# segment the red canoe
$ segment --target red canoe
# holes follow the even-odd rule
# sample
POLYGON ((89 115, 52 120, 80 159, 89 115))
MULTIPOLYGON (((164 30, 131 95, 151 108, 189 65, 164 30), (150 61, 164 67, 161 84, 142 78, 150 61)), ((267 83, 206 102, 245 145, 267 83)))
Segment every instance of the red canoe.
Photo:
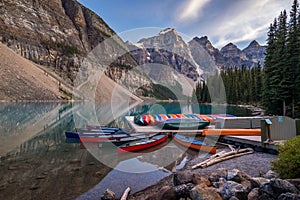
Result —
POLYGON ((127 143, 123 145, 119 146, 118 151, 118 153, 133 152, 146 149, 157 145, 161 143, 162 143, 168 139, 168 135, 166 134, 160 134, 152 137, 139 140, 127 143))

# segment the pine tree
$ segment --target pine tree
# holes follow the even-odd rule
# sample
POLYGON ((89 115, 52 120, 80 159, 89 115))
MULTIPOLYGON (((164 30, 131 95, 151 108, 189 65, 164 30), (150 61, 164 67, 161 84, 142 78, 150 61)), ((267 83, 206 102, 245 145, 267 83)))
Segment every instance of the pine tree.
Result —
POLYGON ((257 102, 257 85, 256 68, 254 67, 252 67, 250 71, 250 76, 249 91, 250 96, 249 97, 249 102, 257 102))
POLYGON ((295 79, 295 108, 296 112, 295 113, 295 117, 299 117, 300 115, 300 12, 299 8, 295 9, 299 12, 296 12, 297 18, 296 32, 295 34, 298 40, 296 41, 297 43, 297 47, 299 48, 296 48, 297 55, 294 56, 298 58, 298 65, 296 65, 296 71, 295 69, 296 74, 295 79))
POLYGON ((276 62, 275 58, 276 42, 276 33, 275 35, 277 28, 277 18, 275 18, 273 23, 271 23, 269 28, 267 42, 266 55, 265 59, 264 72, 263 86, 262 99, 262 103, 265 108, 267 113, 271 114, 273 109, 272 98, 275 94, 273 90, 272 79, 273 74, 274 74, 272 70, 274 65, 276 62))
POLYGON ((255 77, 256 81, 256 90, 255 99, 255 103, 261 102, 262 101, 262 97, 263 81, 262 83, 263 79, 263 73, 262 68, 260 62, 259 62, 257 67, 255 69, 256 79, 255 77))
POLYGON ((287 55, 286 57, 287 51, 286 47, 287 39, 287 15, 285 9, 280 15, 278 19, 278 28, 276 32, 277 38, 275 55, 277 60, 275 65, 274 65, 273 69, 276 74, 272 77, 275 91, 275 95, 276 95, 274 103, 278 104, 278 108, 276 114, 286 115, 286 98, 287 100, 289 94, 287 89, 288 85, 286 83, 286 79, 289 77, 285 77, 285 73, 286 74, 288 69, 286 64, 287 62, 287 55))
POLYGON ((284 74, 283 84, 285 85, 285 88, 287 92, 286 99, 288 100, 287 104, 289 105, 291 112, 291 116, 295 118, 295 111, 296 91, 296 82, 298 75, 297 68, 299 68, 299 40, 298 35, 299 29, 298 31, 297 17, 298 9, 299 5, 297 0, 294 0, 291 11, 290 12, 290 18, 288 31, 286 48, 287 50, 286 57, 286 70, 284 74))

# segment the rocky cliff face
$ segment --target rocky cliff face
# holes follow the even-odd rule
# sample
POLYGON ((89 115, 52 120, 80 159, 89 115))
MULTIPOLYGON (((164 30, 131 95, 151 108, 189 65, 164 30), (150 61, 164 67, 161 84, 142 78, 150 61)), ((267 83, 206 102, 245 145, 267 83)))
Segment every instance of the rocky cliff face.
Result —
POLYGON ((259 63, 263 66, 264 62, 266 47, 260 45, 255 41, 251 42, 248 47, 241 51, 237 46, 232 43, 229 43, 220 50, 214 47, 206 35, 200 38, 196 37, 194 38, 186 44, 174 29, 168 28, 161 31, 158 35, 148 38, 142 38, 137 44, 133 44, 127 41, 126 45, 129 49, 131 54, 140 65, 144 66, 144 70, 149 73, 150 77, 174 85, 176 82, 176 78, 170 72, 166 73, 162 76, 158 73, 157 68, 153 67, 153 63, 160 64, 164 66, 169 66, 177 72, 195 81, 215 72, 219 68, 240 67, 244 65, 248 67, 255 66, 259 63))
POLYGON ((192 56, 187 44, 184 41, 181 36, 180 37, 175 29, 168 28, 163 30, 155 36, 148 38, 144 38, 140 40, 137 44, 133 44, 128 41, 126 44, 131 54, 140 65, 144 73, 148 75, 154 83, 158 83, 166 86, 171 89, 174 94, 179 95, 184 94, 190 96, 192 93, 194 82, 199 80, 202 70, 195 61, 192 56))
POLYGON ((246 47, 243 51, 248 59, 254 63, 256 63, 260 62, 260 63, 263 67, 264 63, 264 60, 266 52, 266 48, 265 46, 261 46, 258 42, 254 40, 254 41, 251 42, 248 47, 246 47))
POLYGON ((214 72, 216 69, 218 65, 216 64, 223 62, 225 60, 218 49, 213 47, 213 46, 206 36, 200 38, 196 37, 189 41, 189 48, 194 59, 197 63, 198 65, 202 66, 203 71, 206 72, 214 72))
POLYGON ((220 68, 222 67, 226 68, 231 67, 236 67, 234 66, 240 67, 244 65, 248 67, 255 66, 259 63, 263 66, 265 57, 266 47, 259 45, 256 41, 252 41, 249 46, 242 50, 240 50, 237 46, 232 43, 228 44, 219 50, 213 46, 206 36, 200 38, 196 37, 189 42, 189 47, 195 60, 201 55, 202 51, 206 51, 210 55, 216 66, 220 68), (197 47, 199 44, 202 48, 197 47))
MULTIPOLYGON (((66 80, 72 82, 76 77, 78 71, 84 59, 93 48, 116 33, 97 15, 74 0, 20 0, 16 1, 12 0, 2 0, 0 3, 0 41, 6 44, 16 52, 26 58, 36 63, 51 67, 61 76, 66 80)), ((126 54, 119 57, 113 62, 108 64, 105 73, 114 80, 121 83, 128 70, 135 67, 136 63, 130 54, 126 54)), ((107 47, 106 51, 106 55, 110 55, 114 49, 107 47)), ((132 88, 129 80, 123 85, 132 88)), ((141 78, 146 84, 150 84, 149 80, 141 78)))
POLYGON ((170 66, 172 68, 176 71, 195 81, 198 80, 199 74, 199 70, 196 64, 190 54, 187 44, 183 41, 182 37, 178 35, 177 31, 174 29, 168 28, 161 31, 158 35, 148 38, 141 39, 138 43, 137 49, 141 46, 141 50, 134 51, 132 55, 135 57, 139 64, 152 63, 158 63, 166 66, 170 66))

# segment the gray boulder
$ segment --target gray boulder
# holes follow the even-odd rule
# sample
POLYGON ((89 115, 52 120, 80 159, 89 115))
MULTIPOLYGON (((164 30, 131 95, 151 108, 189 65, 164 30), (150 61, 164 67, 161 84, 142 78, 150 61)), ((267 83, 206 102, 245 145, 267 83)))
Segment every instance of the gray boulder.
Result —
POLYGON ((190 196, 190 192, 194 186, 194 184, 190 183, 186 184, 183 184, 178 186, 174 186, 173 188, 175 192, 177 198, 186 198, 190 196))
POLYGON ((228 170, 226 179, 229 180, 234 181, 238 183, 240 183, 242 179, 242 177, 240 175, 240 170, 236 169, 231 169, 233 170, 228 170))
POLYGON ((277 198, 280 194, 285 193, 290 193, 299 194, 299 190, 292 184, 289 182, 285 180, 279 179, 271 179, 270 184, 271 187, 274 192, 274 194, 277 198))
POLYGON ((222 198, 213 188, 209 187, 208 187, 204 184, 199 184, 201 185, 196 185, 190 192, 190 198, 193 200, 222 200, 222 198))
POLYGON ((210 186, 211 184, 211 182, 206 178, 202 176, 198 173, 194 173, 193 175, 192 182, 196 185, 205 184, 206 186, 210 186))
POLYGON ((223 199, 228 200, 233 196, 234 196, 241 200, 247 200, 247 192, 243 186, 243 185, 240 184, 233 181, 227 181, 222 187, 220 191, 223 198, 223 199))
POLYGON ((253 188, 255 189, 252 189, 248 195, 248 200, 257 200, 259 196, 259 189, 257 188, 253 188))
POLYGON ((193 178, 193 173, 190 171, 180 171, 173 173, 173 182, 174 186, 176 186, 184 184, 191 183, 193 178))
POLYGON ((283 193, 285 194, 281 194, 278 198, 278 200, 300 200, 300 195, 299 194, 287 193, 283 193))
POLYGON ((253 177, 251 180, 257 184, 259 188, 261 185, 263 185, 270 182, 270 180, 262 177, 253 177))
POLYGON ((160 190, 155 196, 157 197, 153 198, 148 198, 148 199, 165 200, 176 200, 181 198, 178 198, 175 191, 173 187, 169 186, 163 186, 160 190))
POLYGON ((271 170, 270 170, 265 174, 263 176, 264 178, 269 179, 275 178, 279 178, 279 174, 271 170))
POLYGON ((296 179, 284 179, 294 185, 296 187, 297 187, 298 190, 300 190, 300 178, 296 179))
POLYGON ((222 178, 226 179, 227 177, 227 171, 228 173, 227 169, 223 168, 219 168, 217 169, 212 173, 211 174, 209 177, 209 181, 212 182, 218 182, 220 178, 222 178))
POLYGON ((263 197, 267 199, 275 199, 276 197, 275 192, 274 192, 272 187, 271 187, 270 183, 264 183, 266 184, 262 184, 259 188, 259 193, 260 197, 263 197))

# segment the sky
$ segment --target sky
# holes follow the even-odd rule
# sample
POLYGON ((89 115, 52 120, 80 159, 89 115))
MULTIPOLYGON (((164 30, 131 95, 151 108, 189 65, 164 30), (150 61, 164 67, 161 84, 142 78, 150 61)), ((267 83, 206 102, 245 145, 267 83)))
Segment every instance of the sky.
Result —
POLYGON ((246 48, 251 41, 256 40, 263 45, 266 43, 268 29, 274 18, 279 16, 280 12, 286 9, 289 14, 293 0, 142 0, 77 0, 79 2, 95 12, 118 34, 120 34, 124 41, 128 40, 135 42, 142 38, 141 33, 146 37, 157 34, 162 29, 170 27, 176 29, 178 33, 186 38, 191 39, 197 37, 207 36, 214 46, 220 49, 227 44, 231 42, 235 44, 241 49, 246 48), (137 32, 140 34, 132 34, 137 32))

